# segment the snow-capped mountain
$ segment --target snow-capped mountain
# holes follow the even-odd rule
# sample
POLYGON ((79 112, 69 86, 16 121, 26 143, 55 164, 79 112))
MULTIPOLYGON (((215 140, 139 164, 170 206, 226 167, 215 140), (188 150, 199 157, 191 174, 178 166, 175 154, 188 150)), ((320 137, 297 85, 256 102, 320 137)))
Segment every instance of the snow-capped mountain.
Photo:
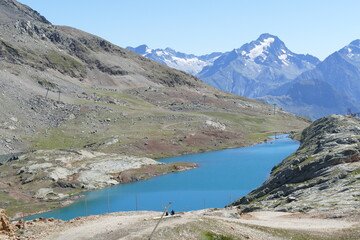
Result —
POLYGON ((297 54, 288 49, 284 43, 276 36, 268 34, 262 34, 258 39, 226 53, 217 53, 201 56, 181 53, 169 48, 163 49, 151 49, 144 45, 129 49, 144 56, 174 68, 182 70, 197 76, 205 82, 219 89, 247 97, 258 99, 278 106, 294 113, 307 116, 315 119, 329 114, 338 113, 344 114, 349 108, 354 112, 360 112, 360 40, 356 40, 328 57, 322 63, 314 56, 309 55, 297 54))
POLYGON ((352 109, 353 112, 360 112, 360 40, 356 40, 338 51, 333 53, 322 62, 317 65, 314 69, 303 73, 290 83, 282 86, 269 93, 269 95, 261 99, 270 103, 275 103, 284 108, 295 113, 306 115, 315 119, 316 118, 335 113, 339 113, 343 114, 347 112, 347 109, 352 109))
POLYGON ((201 71, 204 67, 212 64, 222 53, 213 53, 206 55, 198 56, 191 54, 187 54, 176 51, 170 48, 162 49, 151 49, 146 45, 141 45, 135 48, 131 47, 127 47, 127 49, 137 53, 143 56, 168 66, 179 70, 184 71, 190 74, 195 75, 201 71))
POLYGON ((297 54, 289 50, 285 45, 278 37, 268 34, 262 34, 257 40, 246 44, 241 47, 230 52, 225 53, 215 60, 213 64, 204 68, 197 76, 207 83, 222 90, 244 96, 253 98, 266 95, 269 91, 277 87, 294 79, 302 73, 312 69, 320 62, 317 58, 310 55, 297 54))

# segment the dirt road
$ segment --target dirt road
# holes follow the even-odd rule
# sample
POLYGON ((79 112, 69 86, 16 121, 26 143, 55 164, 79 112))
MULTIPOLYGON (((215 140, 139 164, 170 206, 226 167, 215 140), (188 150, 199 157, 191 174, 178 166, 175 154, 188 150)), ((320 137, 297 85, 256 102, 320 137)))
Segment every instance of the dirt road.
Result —
MULTIPOLYGON (((179 213, 172 217, 165 217, 153 235, 153 239, 218 239, 215 237, 229 237, 229 239, 289 239, 300 236, 304 239, 334 239, 342 235, 343 239, 360 239, 360 221, 340 219, 326 219, 318 218, 305 214, 296 214, 273 212, 258 212, 243 214, 239 214, 236 209, 207 209, 198 211, 179 213)), ((144 212, 121 212, 103 215, 80 218, 66 222, 52 221, 39 221, 32 224, 28 222, 24 237, 29 237, 26 239, 49 239, 53 240, 88 239, 110 240, 125 239, 148 239, 161 215, 160 212, 144 212)))

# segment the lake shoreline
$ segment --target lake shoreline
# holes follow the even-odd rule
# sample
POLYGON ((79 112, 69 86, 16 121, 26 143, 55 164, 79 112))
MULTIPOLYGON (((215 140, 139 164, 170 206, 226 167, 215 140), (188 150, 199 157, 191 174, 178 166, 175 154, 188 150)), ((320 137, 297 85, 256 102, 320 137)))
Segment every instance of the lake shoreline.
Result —
MULTIPOLYGON (((76 203, 76 200, 85 196, 83 194, 92 190, 86 191, 81 191, 81 193, 77 193, 66 198, 55 201, 48 201, 44 202, 46 205, 55 203, 57 205, 49 209, 33 212, 28 212, 26 213, 22 212, 18 212, 14 214, 11 218, 12 222, 22 218, 27 218, 36 215, 63 208, 76 203)), ((160 174, 152 174, 154 175, 149 174, 152 170, 151 168, 147 173, 145 172, 146 177, 142 176, 140 179, 135 176, 138 171, 134 171, 130 169, 130 171, 133 171, 131 175, 126 177, 129 180, 125 180, 120 181, 116 184, 125 184, 134 182, 147 180, 151 178, 160 176, 166 174, 176 172, 170 169, 168 172, 163 172, 160 174)), ((238 147, 220 148, 217 150, 204 151, 200 151, 195 153, 189 153, 175 156, 171 156, 170 158, 175 157, 180 157, 188 155, 205 153, 221 151, 225 150, 232 149, 244 148, 254 146, 271 141, 270 135, 269 136, 269 137, 261 141, 244 146, 238 147)), ((181 169, 176 170, 178 171, 186 171, 200 166, 194 166, 181 169)), ((162 160, 167 158, 153 159, 163 164, 162 160)), ((105 186, 99 189, 104 189, 112 186, 105 186)), ((119 177, 120 173, 119 176, 113 176, 115 177, 119 177)), ((270 134, 274 133, 269 133, 270 134)))
MULTIPOLYGON (((190 158, 185 162, 194 162, 191 158, 200 158, 200 162, 196 162, 200 167, 193 170, 189 172, 185 170, 184 174, 190 176, 186 178, 193 179, 194 183, 185 183, 189 180, 186 180, 183 182, 176 184, 181 189, 186 188, 184 189, 190 188, 191 192, 191 186, 195 184, 200 184, 200 186, 206 186, 201 184, 202 181, 209 182, 209 181, 216 185, 221 184, 222 181, 227 181, 226 185, 229 186, 224 188, 219 186, 219 189, 222 193, 218 193, 223 196, 221 197, 222 199, 225 195, 226 203, 223 198, 223 200, 215 200, 217 201, 221 201, 225 203, 216 204, 212 203, 213 200, 209 199, 206 202, 206 207, 204 201, 200 199, 204 197, 212 196, 210 192, 203 196, 197 196, 197 198, 201 198, 197 200, 192 201, 197 205, 196 209, 200 209, 211 206, 223 207, 229 203, 228 201, 229 197, 234 200, 239 197, 251 190, 260 184, 265 181, 272 167, 280 161, 281 161, 283 157, 280 158, 273 163, 270 162, 266 163, 266 174, 262 173, 261 172, 262 176, 259 181, 256 177, 256 179, 250 180, 254 177, 250 176, 249 182, 259 182, 257 183, 252 183, 255 185, 248 186, 246 192, 241 191, 241 193, 225 193, 229 190, 227 190, 232 183, 230 182, 241 182, 241 180, 231 179, 226 179, 228 174, 221 177, 221 179, 216 180, 216 177, 210 177, 218 175, 216 172, 220 173, 222 172, 224 173, 230 170, 220 170, 221 167, 228 167, 231 169, 234 163, 227 162, 223 160, 217 156, 221 156, 223 154, 227 155, 232 153, 239 154, 236 152, 256 152, 260 149, 268 149, 273 153, 274 151, 269 149, 276 149, 284 142, 288 142, 292 145, 296 144, 296 148, 297 148, 298 144, 291 140, 287 138, 285 139, 278 139, 281 141, 270 141, 276 144, 258 144, 250 146, 244 148, 228 149, 220 151, 216 151, 198 154, 193 154, 162 160, 169 163, 172 162, 178 162, 185 158, 190 158), (203 180, 199 172, 205 171, 209 167, 203 166, 207 164, 221 164, 219 165, 213 165, 216 167, 212 171, 209 176, 210 176, 209 180, 203 180), (199 201, 202 202, 200 207, 199 205, 199 201), (205 163, 203 161, 206 159, 205 163), (226 191, 223 192, 222 189, 226 191), (214 160, 214 158, 218 160, 214 160)), ((179 178, 176 176, 182 176, 178 173, 174 175, 170 174, 163 175, 157 178, 152 178, 147 181, 141 181, 130 183, 130 185, 126 184, 118 184, 110 188, 99 190, 94 191, 96 192, 84 192, 83 194, 88 197, 94 194, 101 194, 101 192, 106 194, 107 191, 110 191, 110 196, 112 196, 114 189, 127 189, 132 188, 139 185, 146 185, 146 188, 152 187, 155 182, 164 181, 161 179, 166 179, 179 178)), ((147 193, 142 190, 130 190, 134 192, 130 194, 131 201, 131 205, 135 204, 135 199, 134 198, 137 194, 139 198, 140 204, 144 204, 143 199, 152 199, 152 197, 146 196, 141 196, 147 193)), ((84 209, 84 202, 86 198, 76 202, 76 206, 81 207, 80 208, 84 209)), ((246 163, 250 163, 254 165, 265 165, 258 163, 252 163, 253 161, 248 160, 244 160, 239 163, 243 162, 246 163)), ((244 187, 234 185, 231 189, 238 191, 244 187)), ((158 209, 146 208, 145 209, 140 206, 140 209, 147 210, 156 210, 158 209)), ((54 211, 60 212, 65 210, 62 208, 54 211)), ((201 195, 200 192, 194 192, 195 196, 199 194, 201 195)), ((106 203, 106 199, 101 200, 103 205, 105 201, 106 203)), ((280 154, 284 154, 281 150, 275 150, 280 152, 280 154)), ((192 210, 195 208, 191 206, 188 210, 192 210)), ((54 216, 63 215, 63 213, 59 213, 54 216)), ((111 212, 119 210, 113 209, 112 208, 111 212)), ((291 149, 291 152, 295 151, 296 149, 291 149)), ((269 158, 266 156, 269 154, 265 154, 265 158, 269 158)), ((243 175, 240 173, 235 175, 239 175, 243 175)), ((288 155, 286 154, 283 156, 285 157, 288 155)), ((178 188, 176 186, 173 190, 178 188)), ((204 189, 205 192, 209 190, 204 189)), ((42 216, 48 215, 47 213, 42 216)), ((240 169, 244 169, 241 166, 240 169)), ((92 200, 95 197, 91 197, 92 200)), ((112 206, 115 203, 111 203, 112 206)), ((69 207, 75 207, 74 205, 69 207)), ((106 208, 104 205, 102 208, 106 208)), ((179 209, 181 207, 175 207, 179 209)), ((178 199, 175 200, 179 202, 178 199)), ((130 209, 124 211, 129 211, 130 209)), ((121 212, 125 210, 120 210, 121 212)), ((197 161, 199 160, 195 160, 195 162, 197 161)), ((258 168, 257 166, 254 168, 258 168)), ((170 195, 167 197, 171 197, 170 195)), ((235 160, 230 160, 233 161, 235 160)), ((234 167, 237 168, 239 167, 234 167)), ((201 193, 204 194, 206 193, 201 193)), ((179 197, 174 197, 177 198, 179 197)))

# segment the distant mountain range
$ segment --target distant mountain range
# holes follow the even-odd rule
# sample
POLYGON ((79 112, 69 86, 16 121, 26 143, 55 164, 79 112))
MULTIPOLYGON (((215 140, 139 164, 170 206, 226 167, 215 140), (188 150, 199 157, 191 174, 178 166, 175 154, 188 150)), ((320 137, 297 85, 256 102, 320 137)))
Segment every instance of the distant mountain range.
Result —
POLYGON ((266 96, 259 98, 269 103, 277 104, 282 107, 294 113, 301 114, 316 118, 334 113, 345 113, 349 110, 356 112, 360 112, 360 40, 355 40, 343 48, 327 57, 324 61, 320 63, 312 70, 305 72, 298 76, 295 80, 272 91, 266 96))
POLYGON ((178 52, 170 48, 162 49, 151 49, 146 45, 141 45, 135 48, 131 47, 127 47, 127 49, 139 54, 143 56, 168 66, 179 70, 184 71, 193 75, 197 75, 204 67, 214 64, 213 63, 222 53, 217 52, 205 55, 199 56, 178 52))
POLYGON ((285 45, 278 37, 268 34, 263 34, 256 40, 244 45, 238 49, 223 54, 215 61, 213 65, 205 67, 197 76, 208 84, 225 91, 237 94, 242 96, 254 98, 266 95, 271 90, 294 79, 302 73, 312 69, 320 62, 317 58, 310 55, 306 55, 296 54, 289 50, 285 45))
POLYGON ((360 112, 360 40, 355 40, 342 49, 332 54, 322 62, 317 58, 308 54, 297 54, 288 49, 282 41, 276 36, 267 33, 261 35, 258 39, 231 51, 223 53, 214 53, 202 56, 180 53, 168 48, 164 50, 159 49, 153 50, 144 45, 134 48, 127 48, 146 57, 167 65, 171 67, 185 71, 198 77, 206 83, 219 89, 246 97, 254 98, 277 106, 291 112, 310 117, 314 119, 335 113, 345 114, 349 109, 354 112, 360 112))

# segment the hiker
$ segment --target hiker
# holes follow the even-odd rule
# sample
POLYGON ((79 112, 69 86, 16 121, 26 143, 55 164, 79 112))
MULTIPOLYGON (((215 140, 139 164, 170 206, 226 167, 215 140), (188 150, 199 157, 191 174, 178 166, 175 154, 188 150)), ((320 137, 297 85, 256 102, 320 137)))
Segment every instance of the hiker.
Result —
POLYGON ((172 210, 170 214, 173 215, 175 214, 174 210, 172 210))

